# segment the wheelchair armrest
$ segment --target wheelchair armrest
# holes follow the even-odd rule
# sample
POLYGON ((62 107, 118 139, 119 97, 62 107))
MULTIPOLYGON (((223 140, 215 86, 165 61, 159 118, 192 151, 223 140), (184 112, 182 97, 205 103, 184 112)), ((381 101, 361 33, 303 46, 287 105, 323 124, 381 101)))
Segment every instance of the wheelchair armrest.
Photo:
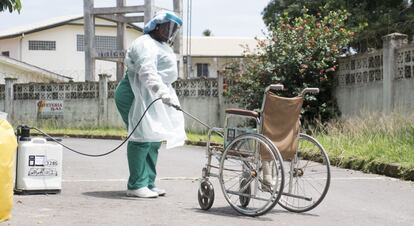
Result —
POLYGON ((229 108, 231 109, 226 109, 225 112, 227 114, 239 115, 244 116, 252 117, 257 118, 259 117, 259 113, 254 111, 239 109, 229 108))

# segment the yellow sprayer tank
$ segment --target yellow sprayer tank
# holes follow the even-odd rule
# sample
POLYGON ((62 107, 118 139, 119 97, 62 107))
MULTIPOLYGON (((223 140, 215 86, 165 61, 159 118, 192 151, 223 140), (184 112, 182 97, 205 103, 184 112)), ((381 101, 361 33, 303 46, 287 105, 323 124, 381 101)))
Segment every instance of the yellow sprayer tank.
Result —
POLYGON ((16 152, 17 144, 17 140, 12 127, 7 120, 0 118, 0 222, 10 219, 13 202, 13 187, 14 164, 16 152))

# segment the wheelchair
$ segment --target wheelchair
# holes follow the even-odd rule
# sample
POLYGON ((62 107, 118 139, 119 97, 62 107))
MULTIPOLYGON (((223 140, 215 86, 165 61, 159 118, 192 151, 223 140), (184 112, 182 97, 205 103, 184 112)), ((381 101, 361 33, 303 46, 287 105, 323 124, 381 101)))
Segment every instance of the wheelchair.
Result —
POLYGON ((215 196, 214 188, 209 177, 218 178, 224 197, 232 208, 244 216, 259 216, 269 212, 277 203, 290 212, 307 212, 319 205, 327 194, 330 184, 330 165, 328 156, 322 146, 315 138, 300 132, 300 123, 299 119, 305 94, 314 94, 320 91, 316 88, 305 88, 299 96, 291 98, 277 96, 274 92, 283 89, 283 85, 269 85, 265 90, 264 100, 260 112, 237 109, 226 109, 225 128, 209 128, 206 154, 208 163, 203 167, 198 194, 198 201, 201 209, 207 210, 212 207, 215 196), (228 122, 235 117, 253 121, 254 126, 249 127, 233 126, 228 122), (224 138, 224 145, 218 145, 211 142, 211 134, 218 134, 224 138))

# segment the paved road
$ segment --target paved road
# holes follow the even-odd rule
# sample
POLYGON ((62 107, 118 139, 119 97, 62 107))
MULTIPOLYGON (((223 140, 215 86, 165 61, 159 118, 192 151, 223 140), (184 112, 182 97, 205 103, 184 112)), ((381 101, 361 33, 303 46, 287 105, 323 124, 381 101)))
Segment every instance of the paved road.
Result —
MULTIPOLYGON (((64 151, 63 187, 61 195, 43 195, 15 196, 14 200, 13 219, 0 225, 138 225, 290 225, 354 225, 414 225, 414 183, 402 181, 381 176, 360 173, 355 171, 333 168, 331 186, 327 196, 320 206, 310 212, 302 214, 296 214, 288 212, 278 206, 266 215, 255 218, 242 216, 236 213, 226 202, 217 183, 217 179, 213 179, 216 195, 213 207, 208 211, 200 211, 197 200, 198 178, 201 174, 201 169, 205 161, 205 153, 202 147, 187 146, 170 150, 162 149, 159 156, 158 173, 158 186, 167 189, 167 196, 154 199, 147 199, 129 198, 125 196, 126 183, 128 172, 125 147, 111 155, 99 158, 83 157, 68 151, 64 151)), ((90 153, 101 153, 117 145, 120 141, 108 140, 64 139, 64 143, 82 151, 90 153)))

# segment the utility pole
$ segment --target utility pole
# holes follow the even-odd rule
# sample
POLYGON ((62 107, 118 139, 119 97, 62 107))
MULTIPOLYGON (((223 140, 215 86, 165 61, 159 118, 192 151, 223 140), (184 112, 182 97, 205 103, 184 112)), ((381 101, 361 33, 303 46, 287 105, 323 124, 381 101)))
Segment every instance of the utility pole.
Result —
POLYGON ((94 1, 92 0, 84 0, 84 37, 85 65, 85 80, 88 81, 94 81, 95 64, 95 60, 93 57, 93 51, 95 48, 95 31, 93 11, 94 7, 94 1))
MULTIPOLYGON (((177 59, 178 77, 180 78, 184 78, 183 56, 183 42, 182 44, 183 36, 183 29, 181 28, 175 39, 174 44, 174 51, 177 56, 178 61, 177 59)), ((173 0, 173 4, 174 12, 181 18, 183 18, 183 0, 173 0)))
MULTIPOLYGON (((117 43, 117 50, 124 50, 125 48, 126 37, 125 34, 126 27, 126 23, 117 21, 117 40, 116 38, 117 43)), ((116 80, 119 81, 123 78, 124 72, 124 64, 123 60, 120 60, 116 62, 116 69, 117 67, 116 76, 116 80)), ((117 0, 117 7, 120 8, 124 7, 126 3, 126 0, 117 0)))

